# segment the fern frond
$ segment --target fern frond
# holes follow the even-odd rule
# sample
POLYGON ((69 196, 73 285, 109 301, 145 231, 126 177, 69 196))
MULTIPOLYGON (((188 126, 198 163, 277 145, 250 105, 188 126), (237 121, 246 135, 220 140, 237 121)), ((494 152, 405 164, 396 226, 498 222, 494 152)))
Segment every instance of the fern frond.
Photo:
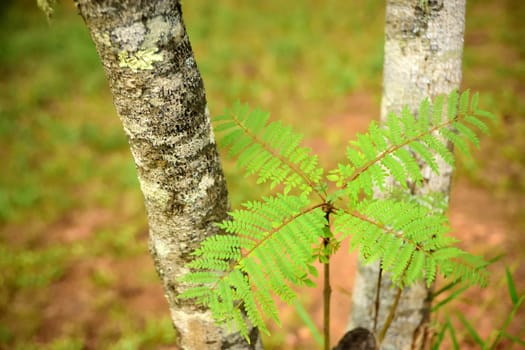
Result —
POLYGON ((425 257, 426 259, 425 253, 421 251, 415 250, 411 261, 406 271, 405 279, 405 283, 408 285, 412 284, 414 281, 419 280, 424 276, 425 269, 425 257))
POLYGON ((455 164, 455 159, 453 154, 444 141, 437 136, 433 134, 427 134, 421 137, 421 143, 425 145, 427 149, 435 154, 433 159, 437 160, 436 155, 438 156, 448 164, 453 167, 455 164))
MULTIPOLYGON (((459 97, 458 92, 457 90, 453 90, 446 98, 447 102, 447 112, 446 119, 447 121, 454 120, 460 111, 458 109, 458 103, 459 97)), ((469 91, 467 90, 462 93, 462 100, 464 95, 465 96, 466 96, 468 102, 469 91)))
POLYGON ((483 287, 487 285, 488 281, 488 273, 485 268, 488 263, 481 258, 465 252, 464 251, 454 252, 452 257, 448 247, 441 250, 446 250, 446 253, 436 258, 435 259, 436 264, 439 268, 440 272, 447 278, 449 278, 453 281, 460 281, 467 284, 476 284, 483 287))
POLYGON ((367 262, 380 260, 383 270, 389 273, 393 282, 402 287, 424 278, 429 286, 434 281, 438 272, 451 279, 484 285, 487 279, 484 261, 455 247, 456 240, 448 236, 449 226, 444 213, 444 201, 435 196, 408 196, 406 190, 390 190, 390 199, 373 199, 376 188, 382 190, 393 180, 406 189, 409 184, 419 184, 425 180, 419 163, 424 162, 438 174, 441 159, 453 166, 454 157, 449 144, 468 155, 470 142, 478 147, 479 141, 475 128, 485 132, 489 129, 481 118, 492 118, 491 114, 478 108, 478 94, 452 92, 447 96, 438 96, 431 105, 429 100, 422 101, 416 118, 406 106, 399 115, 390 113, 382 127, 372 122, 366 134, 358 135, 356 141, 350 143, 346 151, 347 162, 328 173, 327 179, 339 188, 329 195, 325 192, 329 186, 322 180, 323 171, 309 149, 300 146, 302 137, 279 122, 268 122, 270 114, 238 104, 217 119, 216 131, 222 132, 221 144, 248 175, 257 175, 257 183, 269 183, 271 187, 282 186, 283 194, 244 203, 243 208, 230 213, 231 219, 217 224, 225 233, 206 239, 194 253, 195 259, 187 266, 192 270, 181 279, 189 288, 178 297, 195 299, 195 303, 209 308, 217 322, 234 327, 247 337, 246 319, 266 333, 265 319, 270 318, 279 323, 278 311, 274 301, 275 296, 289 303, 296 297, 293 286, 314 285, 310 278, 317 273, 313 263, 316 257, 327 260, 338 248, 342 239, 350 236, 350 249, 359 248, 361 257, 367 262), (321 201, 313 206, 308 195, 314 191, 321 201), (346 201, 345 209, 339 208, 340 198, 346 201))
POLYGON ((439 125, 442 123, 443 107, 446 97, 445 95, 440 95, 435 98, 431 108, 432 110, 432 125, 439 125))
POLYGON ((489 133, 489 129, 487 125, 482 121, 479 119, 472 116, 467 115, 465 118, 465 121, 477 127, 479 130, 485 134, 487 134, 489 133))
POLYGON ((269 114, 256 109, 250 110, 247 105, 236 103, 231 110, 227 111, 221 116, 214 118, 218 123, 216 130, 220 131, 223 135, 219 143, 220 147, 229 148, 228 154, 233 157, 238 157, 237 165, 245 169, 247 175, 257 175, 257 183, 269 183, 272 188, 279 185, 284 185, 285 194, 296 187, 302 193, 307 194, 314 190, 324 199, 325 194, 318 188, 322 179, 323 169, 319 166, 317 156, 312 154, 310 149, 300 146, 302 136, 297 134, 290 128, 279 122, 268 123, 269 114))
POLYGON ((427 259, 425 262, 424 274, 425 276, 426 285, 429 287, 431 286, 436 277, 437 271, 437 265, 435 260, 433 259, 427 259))
POLYGON ((418 183, 423 179, 417 159, 423 160, 435 173, 439 171, 437 159, 441 158, 450 165, 454 165, 454 155, 447 145, 447 141, 451 143, 459 150, 469 156, 469 142, 477 146, 480 142, 471 126, 475 126, 484 132, 488 130, 481 118, 492 117, 490 113, 480 110, 477 106, 477 94, 471 97, 467 90, 460 95, 455 90, 447 96, 442 95, 437 97, 432 105, 428 100, 424 100, 419 107, 417 120, 405 106, 399 115, 389 113, 383 128, 379 128, 376 123, 372 123, 367 133, 357 136, 357 140, 350 143, 347 152, 348 165, 339 168, 330 172, 329 180, 336 182, 337 186, 344 188, 350 198, 357 198, 361 192, 371 196, 373 187, 383 188, 387 177, 391 176, 402 186, 406 187, 407 181, 418 183), (443 111, 446 102, 446 114, 443 111))
POLYGON ((385 200, 369 199, 361 202, 351 209, 337 211, 334 216, 334 231, 341 233, 340 239, 350 235, 350 249, 359 248, 362 259, 366 262, 381 260, 381 267, 387 272, 391 273, 392 280, 399 285, 408 285, 425 275, 428 284, 432 283, 435 278, 438 265, 445 276, 450 276, 455 279, 463 279, 473 283, 484 284, 486 277, 480 270, 469 269, 470 264, 464 262, 472 257, 458 248, 451 246, 457 241, 447 235, 449 229, 446 217, 440 212, 435 212, 430 209, 409 201, 397 201, 390 199, 385 200))
POLYGON ((194 253, 197 258, 189 265, 196 270, 185 275, 181 280, 193 286, 179 296, 183 298, 196 298, 198 303, 208 306, 218 321, 233 324, 242 332, 243 328, 237 321, 242 319, 240 309, 244 308, 248 319, 255 325, 264 331, 266 327, 263 320, 268 317, 278 322, 278 314, 272 295, 275 294, 285 301, 290 302, 296 296, 290 286, 297 285, 312 284, 308 277, 312 268, 314 246, 319 244, 320 233, 327 223, 321 204, 308 207, 310 201, 304 196, 279 195, 244 204, 244 209, 236 210, 230 213, 232 220, 223 222, 218 225, 228 234, 213 236, 205 240, 194 253), (208 293, 205 288, 213 292, 208 293))
POLYGON ((399 254, 394 265, 391 270, 391 277, 393 281, 400 281, 397 283, 404 285, 408 284, 406 278, 402 280, 405 276, 405 271, 408 271, 408 266, 411 262, 413 253, 416 251, 416 247, 409 244, 404 244, 399 251, 399 254))
POLYGON ((469 128, 469 126, 461 123, 454 123, 450 126, 458 132, 458 134, 463 135, 465 139, 469 141, 477 147, 479 148, 480 142, 478 137, 474 131, 469 128))

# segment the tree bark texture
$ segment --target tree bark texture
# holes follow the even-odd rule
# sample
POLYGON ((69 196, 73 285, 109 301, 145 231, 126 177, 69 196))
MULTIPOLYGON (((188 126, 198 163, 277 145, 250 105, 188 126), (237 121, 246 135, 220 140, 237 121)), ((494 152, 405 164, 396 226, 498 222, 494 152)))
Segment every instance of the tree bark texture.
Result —
MULTIPOLYGON (((416 116, 420 102, 427 97, 433 98, 439 94, 448 93, 460 86, 465 14, 465 0, 388 0, 386 10, 385 45, 383 88, 383 95, 381 107, 381 120, 384 121, 389 112, 399 113, 405 103, 416 116)), ((429 291, 425 286, 424 281, 420 281, 403 292, 397 309, 396 316, 381 346, 383 350, 421 349, 427 339, 430 308, 429 301, 429 291)), ((372 329, 379 268, 378 264, 358 267, 353 296, 352 314, 349 329, 359 326, 372 329)), ((422 172, 425 178, 423 187, 414 191, 414 195, 431 192, 439 192, 444 194, 448 201, 452 168, 439 158, 440 175, 432 174, 429 167, 422 164, 422 172)), ((387 276, 383 276, 380 291, 380 305, 377 332, 381 330, 396 292, 387 276)))
POLYGON ((186 287, 176 280, 188 270, 184 267, 191 259, 190 254, 206 236, 218 233, 214 223, 226 218, 228 207, 227 193, 207 110, 204 86, 196 64, 182 18, 180 2, 176 0, 75 0, 80 13, 89 29, 108 78, 116 108, 128 138, 132 154, 135 161, 148 215, 151 254, 163 283, 180 349, 192 350, 215 349, 262 349, 257 329, 252 328, 250 345, 237 333, 230 333, 215 325, 208 310, 193 305, 190 301, 177 299, 177 295, 186 287))

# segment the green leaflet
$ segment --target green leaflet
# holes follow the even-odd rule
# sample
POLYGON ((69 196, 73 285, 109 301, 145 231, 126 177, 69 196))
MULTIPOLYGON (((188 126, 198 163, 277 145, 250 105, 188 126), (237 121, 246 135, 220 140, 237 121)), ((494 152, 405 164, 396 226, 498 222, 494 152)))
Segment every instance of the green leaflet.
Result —
POLYGON ((491 114, 478 108, 478 95, 463 91, 461 95, 454 91, 448 96, 438 96, 432 104, 428 99, 421 102, 416 119, 407 107, 398 115, 391 113, 382 127, 373 122, 366 133, 360 135, 346 148, 346 161, 325 173, 310 149, 301 146, 302 137, 280 122, 269 122, 269 114, 238 103, 216 119, 216 131, 220 134, 219 143, 248 175, 255 175, 257 183, 269 183, 275 194, 257 201, 244 202, 241 208, 230 213, 230 219, 217 224, 224 233, 206 239, 194 253, 195 259, 188 265, 192 270, 181 279, 189 287, 178 297, 195 299, 196 303, 209 307, 217 323, 225 323, 238 330, 248 339, 245 318, 263 331, 267 331, 266 319, 280 323, 274 295, 287 302, 293 302, 296 295, 295 286, 313 286, 312 278, 318 273, 312 264, 316 258, 322 262, 337 251, 342 240, 350 239, 350 249, 358 249, 362 258, 367 262, 380 261, 383 269, 398 286, 405 287, 422 278, 431 286, 438 273, 455 281, 485 285, 488 279, 484 261, 455 247, 456 240, 448 235, 449 227, 445 213, 446 203, 441 197, 433 195, 415 197, 407 193, 408 184, 420 185, 425 180, 419 163, 425 162, 433 172, 438 173, 440 158, 453 166, 455 158, 447 143, 469 156, 469 143, 479 146, 476 130, 487 132, 489 128, 482 119, 491 118, 491 114), (375 189, 390 191, 390 197, 383 199, 374 198, 375 189), (404 190, 394 190, 388 185, 391 178, 404 190), (334 183, 336 190, 329 189, 328 182, 334 183))
POLYGON ((424 161, 435 173, 439 173, 438 162, 439 157, 450 165, 454 165, 454 155, 448 147, 446 142, 450 142, 461 152, 470 158, 469 142, 478 147, 479 141, 473 126, 485 132, 489 129, 481 118, 492 118, 491 114, 478 108, 477 103, 478 96, 476 93, 471 99, 469 91, 465 91, 459 96, 455 90, 447 97, 442 95, 437 97, 432 105, 427 99, 421 103, 417 114, 419 118, 415 118, 407 108, 403 108, 400 116, 393 113, 389 114, 383 128, 379 128, 375 123, 371 125, 367 133, 357 136, 357 141, 351 141, 346 153, 352 171, 337 170, 330 172, 332 179, 336 179, 337 186, 345 189, 348 196, 355 198, 361 193, 371 196, 371 186, 383 187, 387 177, 392 177, 399 185, 406 187, 407 181, 418 183, 423 179, 416 161, 416 157, 424 161), (446 113, 443 113, 443 108, 446 103, 446 113))
POLYGON ((231 110, 227 110, 223 115, 215 119, 218 123, 217 128, 223 133, 219 143, 222 148, 227 148, 229 156, 235 156, 238 160, 237 165, 245 169, 247 175, 258 175, 257 183, 270 183, 271 189, 279 185, 284 185, 285 193, 296 188, 304 195, 317 190, 322 179, 323 170, 318 163, 317 156, 312 154, 310 149, 300 146, 302 136, 278 122, 267 123, 269 116, 266 112, 255 109, 250 111, 247 106, 236 103, 231 110))
POLYGON ((404 201, 371 199, 362 201, 352 209, 337 211, 334 216, 334 231, 343 233, 341 239, 350 235, 350 249, 359 249, 361 257, 368 262, 380 260, 383 270, 391 272, 393 281, 400 285, 409 285, 418 277, 426 275, 428 285, 435 279, 435 267, 444 265, 444 275, 449 275, 455 279, 461 279, 469 283, 486 284, 487 275, 479 272, 483 261, 478 261, 470 255, 458 248, 450 246, 456 241, 448 236, 449 229, 446 217, 440 212, 433 213, 432 210, 413 202, 404 201), (447 269, 453 265, 451 272, 447 269))
POLYGON ((318 241, 318 234, 327 224, 324 213, 319 205, 308 206, 309 202, 305 196, 279 195, 261 200, 244 203, 245 209, 237 210, 230 213, 232 220, 223 222, 218 225, 229 234, 212 236, 203 242, 200 248, 195 251, 196 258, 189 266, 198 269, 185 275, 182 280, 197 285, 204 285, 215 293, 209 293, 199 289, 190 289, 180 295, 180 298, 196 298, 208 306, 220 322, 230 323, 242 331, 242 325, 237 322, 242 319, 240 312, 244 309, 250 321, 262 330, 266 329, 263 319, 269 317, 278 322, 276 307, 272 297, 274 293, 287 302, 293 301, 295 295, 290 286, 308 284, 312 266, 312 248, 318 241))

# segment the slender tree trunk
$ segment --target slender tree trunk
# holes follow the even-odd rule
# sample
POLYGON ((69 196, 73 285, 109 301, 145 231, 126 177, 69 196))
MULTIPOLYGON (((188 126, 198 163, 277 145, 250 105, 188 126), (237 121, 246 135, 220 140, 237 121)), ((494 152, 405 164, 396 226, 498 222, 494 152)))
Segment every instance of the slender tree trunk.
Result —
POLYGON ((176 279, 187 271, 185 266, 191 259, 190 254, 205 237, 218 232, 213 223, 225 219, 228 206, 227 193, 207 110, 203 83, 194 58, 189 40, 183 23, 180 2, 176 0, 75 0, 81 15, 90 31, 110 84, 115 106, 123 124, 136 165, 148 215, 150 239, 150 250, 163 283, 179 345, 183 349, 193 350, 216 349, 261 349, 258 331, 253 327, 250 345, 236 333, 229 333, 215 326, 209 312, 186 301, 178 300, 177 295, 185 288, 176 279))
MULTIPOLYGON (((385 47, 383 94, 380 119, 384 121, 388 112, 400 112, 403 105, 407 104, 413 113, 416 113, 420 102, 427 97, 432 98, 439 94, 448 93, 459 86, 461 79, 461 67, 465 14, 465 0, 388 0, 386 10, 385 47)), ((428 297, 430 292, 421 281, 403 292, 397 309, 395 321, 391 325, 381 348, 385 350, 421 349, 428 335, 429 307, 428 297)), ((379 267, 377 265, 359 266, 354 288, 351 323, 349 328, 361 326, 372 330, 379 267)), ((442 192, 448 199, 452 169, 440 160, 441 174, 438 176, 430 172, 428 166, 422 165, 425 182, 422 189, 414 191, 414 195, 430 192, 442 192)), ((396 292, 387 276, 383 276, 381 285, 380 304, 377 332, 381 330, 396 292)))

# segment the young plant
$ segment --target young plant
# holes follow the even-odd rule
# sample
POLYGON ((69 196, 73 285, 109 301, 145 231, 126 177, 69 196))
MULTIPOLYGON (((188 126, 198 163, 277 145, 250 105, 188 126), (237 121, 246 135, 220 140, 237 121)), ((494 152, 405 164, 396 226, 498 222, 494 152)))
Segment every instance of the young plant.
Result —
POLYGON ((346 151, 346 161, 326 173, 310 149, 300 146, 301 136, 279 122, 268 122, 269 114, 237 103, 223 115, 215 119, 218 123, 216 131, 222 133, 220 143, 246 172, 257 177, 257 184, 268 183, 276 194, 242 204, 243 208, 230 213, 231 219, 218 224, 225 233, 208 238, 194 253, 195 258, 188 268, 192 270, 181 279, 190 285, 180 298, 190 298, 209 308, 218 323, 232 325, 247 337, 244 315, 262 331, 268 332, 265 320, 270 318, 279 323, 278 311, 272 296, 276 295, 286 302, 291 302, 297 297, 293 287, 315 285, 310 278, 318 273, 313 263, 317 260, 325 264, 324 315, 324 335, 325 349, 329 349, 329 303, 330 299, 329 268, 330 257, 336 252, 344 239, 350 239, 350 249, 358 249, 362 259, 367 262, 381 261, 382 270, 388 273, 400 290, 423 277, 429 286, 439 273, 453 281, 486 285, 485 261, 454 246, 456 240, 448 235, 449 227, 443 212, 424 204, 429 200, 414 200, 407 195, 376 198, 373 193, 378 189, 384 192, 399 186, 406 188, 409 181, 418 185, 425 181, 417 159, 427 163, 434 172, 439 172, 438 157, 453 166, 455 157, 447 146, 448 141, 468 155, 468 141, 478 145, 475 128, 487 133, 488 128, 482 119, 492 115, 478 108, 478 93, 471 97, 467 90, 460 95, 454 91, 450 95, 437 97, 432 105, 428 99, 421 102, 416 119, 406 107, 400 115, 390 114, 384 126, 372 122, 367 132, 350 143, 346 151))

